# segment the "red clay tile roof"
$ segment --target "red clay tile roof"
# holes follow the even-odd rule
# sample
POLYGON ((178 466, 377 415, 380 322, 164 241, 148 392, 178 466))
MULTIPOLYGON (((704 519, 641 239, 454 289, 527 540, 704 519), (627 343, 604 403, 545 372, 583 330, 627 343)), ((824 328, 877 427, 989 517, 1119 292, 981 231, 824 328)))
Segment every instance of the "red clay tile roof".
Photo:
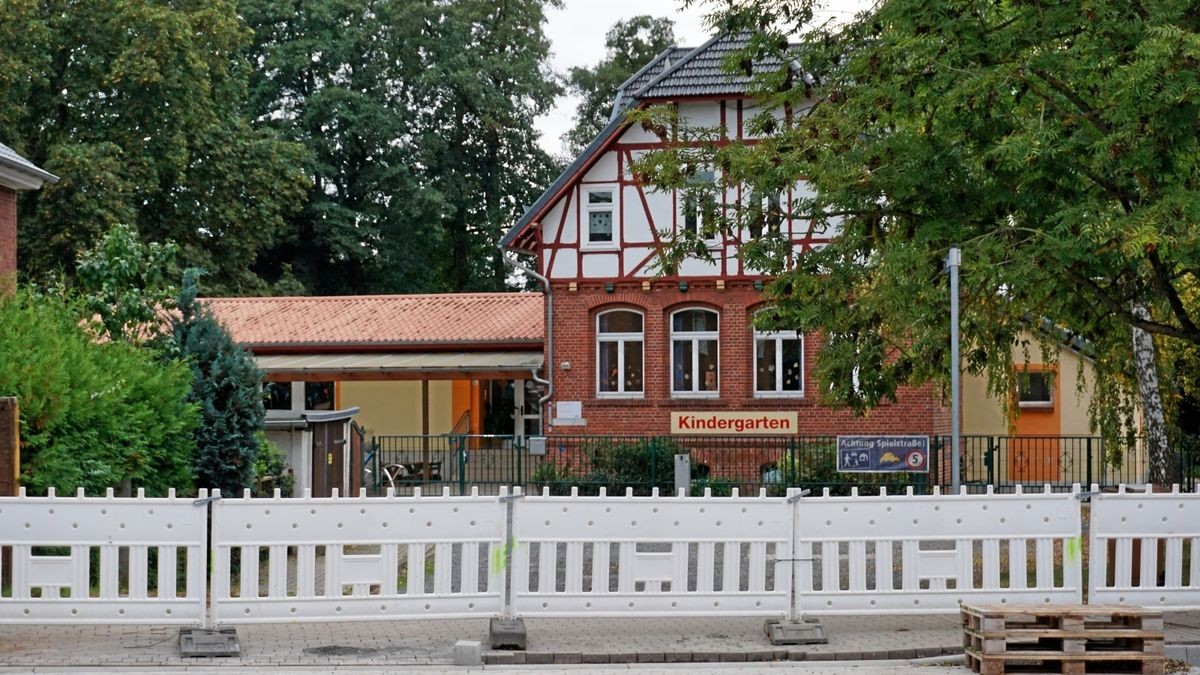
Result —
POLYGON ((378 348, 383 347, 425 347, 442 345, 527 343, 540 346, 544 338, 544 305, 541 293, 463 293, 457 294, 297 297, 210 298, 202 300, 227 328, 236 342, 253 347, 326 348, 333 346, 378 348))

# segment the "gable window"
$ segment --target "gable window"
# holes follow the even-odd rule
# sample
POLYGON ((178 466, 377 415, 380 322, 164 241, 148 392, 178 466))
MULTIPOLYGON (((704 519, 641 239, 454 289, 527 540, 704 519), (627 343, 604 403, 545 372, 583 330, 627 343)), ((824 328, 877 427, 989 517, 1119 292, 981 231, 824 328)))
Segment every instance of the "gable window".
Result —
POLYGON ((796 331, 756 332, 754 336, 755 395, 759 397, 784 396, 803 396, 803 336, 796 331))
POLYGON ((1046 372, 1017 372, 1017 394, 1019 407, 1026 408, 1046 408, 1053 407, 1052 385, 1046 372))
POLYGON ((718 358, 719 338, 719 318, 716 312, 700 309, 685 309, 672 314, 671 339, 672 393, 685 396, 717 396, 719 389, 719 362, 718 358))
POLYGON ((597 314, 597 396, 642 396, 644 379, 643 358, 644 331, 642 314, 629 310, 611 310, 597 314))
POLYGON ((614 232, 615 188, 586 189, 584 203, 586 216, 587 242, 593 244, 610 244, 614 242, 614 232))

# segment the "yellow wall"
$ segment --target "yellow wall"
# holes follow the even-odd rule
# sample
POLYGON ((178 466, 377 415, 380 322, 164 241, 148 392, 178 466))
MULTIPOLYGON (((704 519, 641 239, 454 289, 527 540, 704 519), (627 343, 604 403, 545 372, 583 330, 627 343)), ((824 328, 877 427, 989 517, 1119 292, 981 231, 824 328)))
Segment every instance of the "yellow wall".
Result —
MULTIPOLYGON (((1090 435, 1088 412, 1094 382, 1091 363, 1074 351, 1063 347, 1059 352, 1054 381, 1056 405, 1059 420, 1058 431, 1045 431, 1056 435, 1081 436, 1090 435), (1087 387, 1082 393, 1078 391, 1080 375, 1079 366, 1082 361, 1087 387)), ((967 374, 962 379, 963 433, 969 435, 1008 435, 1014 431, 1003 415, 1001 402, 988 396, 985 377, 967 374)), ((1013 347, 1013 367, 1019 369, 1024 366, 1025 356, 1020 348, 1013 347)), ((1040 355, 1034 350, 1029 354, 1031 370, 1038 370, 1040 355)))
MULTIPOLYGON (((354 420, 366 429, 367 436, 384 435, 409 435, 422 433, 421 381, 345 381, 339 383, 340 406, 345 407, 359 407, 360 411, 354 420)), ((453 407, 452 380, 429 382, 430 434, 448 433, 454 424, 453 407)))

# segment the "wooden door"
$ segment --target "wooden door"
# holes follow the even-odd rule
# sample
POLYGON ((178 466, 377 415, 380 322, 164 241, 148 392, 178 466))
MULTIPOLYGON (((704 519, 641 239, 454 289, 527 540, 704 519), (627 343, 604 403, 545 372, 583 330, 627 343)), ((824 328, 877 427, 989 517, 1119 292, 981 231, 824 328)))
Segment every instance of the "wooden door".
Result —
POLYGON ((312 492, 314 497, 328 497, 332 495, 332 491, 335 487, 341 496, 346 495, 348 486, 346 475, 345 453, 348 440, 345 435, 345 425, 343 421, 314 423, 312 432, 313 436, 312 456, 313 466, 312 492))

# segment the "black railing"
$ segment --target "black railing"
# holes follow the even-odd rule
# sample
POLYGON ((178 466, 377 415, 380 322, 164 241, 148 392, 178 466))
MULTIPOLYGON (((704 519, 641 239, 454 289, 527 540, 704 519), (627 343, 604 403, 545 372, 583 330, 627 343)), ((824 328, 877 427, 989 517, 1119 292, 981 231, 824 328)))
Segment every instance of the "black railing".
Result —
MULTIPOLYGON (((638 495, 649 495, 655 487, 663 494, 675 494, 675 454, 689 455, 691 494, 728 495, 735 487, 743 494, 765 488, 770 495, 782 495, 789 486, 829 491, 833 494, 894 492, 929 493, 935 485, 947 490, 951 483, 950 436, 932 436, 926 473, 845 473, 837 471, 835 436, 549 436, 544 447, 507 436, 449 434, 434 436, 375 436, 363 484, 379 494, 394 486, 398 494, 410 494, 417 486, 427 493, 448 488, 455 494, 467 494, 473 487, 484 493, 495 493, 502 486, 520 485, 526 489, 567 495, 574 486, 580 494, 623 493, 629 487, 638 495)), ((962 436, 961 482, 971 491, 983 491, 988 484, 1003 492, 1019 485, 1037 488, 1048 484, 1060 491, 1075 484, 1108 486, 1146 483, 1147 461, 1142 438, 1108 443, 1098 437, 1054 436, 962 436)), ((1198 477, 1197 444, 1193 438, 1173 443, 1172 482, 1188 482, 1198 477)))

